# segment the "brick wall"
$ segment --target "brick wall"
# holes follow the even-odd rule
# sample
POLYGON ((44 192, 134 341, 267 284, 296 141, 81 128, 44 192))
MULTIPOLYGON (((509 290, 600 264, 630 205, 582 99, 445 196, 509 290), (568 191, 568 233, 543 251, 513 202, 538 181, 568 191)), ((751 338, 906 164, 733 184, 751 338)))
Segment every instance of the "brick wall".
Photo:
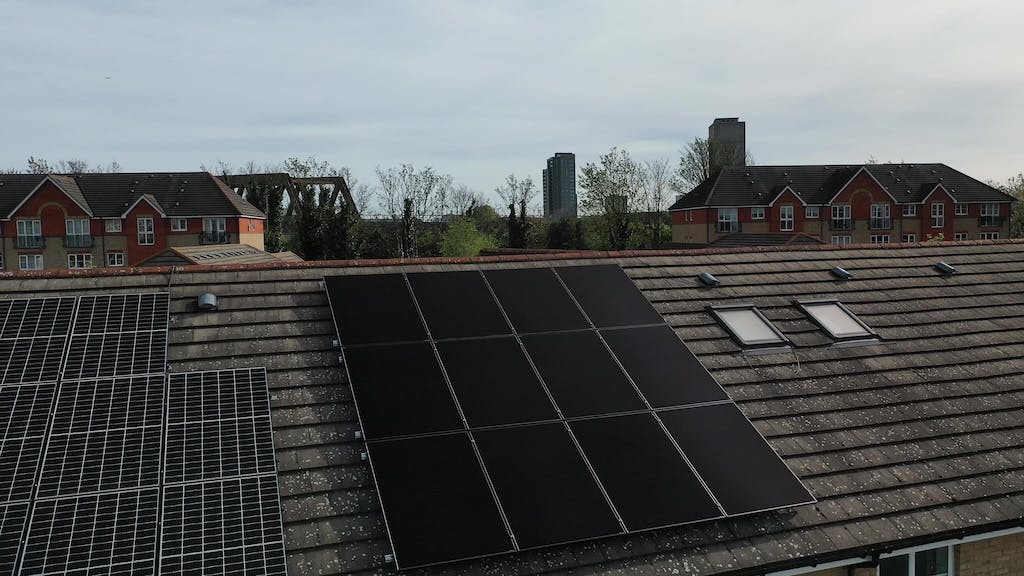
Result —
POLYGON ((1024 576, 1024 534, 1015 534, 998 538, 963 544, 956 547, 956 576, 1024 576))

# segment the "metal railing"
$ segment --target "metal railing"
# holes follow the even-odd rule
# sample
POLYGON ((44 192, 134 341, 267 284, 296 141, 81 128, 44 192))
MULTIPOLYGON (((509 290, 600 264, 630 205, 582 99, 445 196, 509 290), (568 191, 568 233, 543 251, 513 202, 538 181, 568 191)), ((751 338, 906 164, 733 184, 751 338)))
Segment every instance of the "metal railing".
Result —
POLYGON ((830 231, 831 230, 841 231, 846 230, 852 230, 854 227, 854 220, 851 218, 844 219, 830 219, 829 224, 830 231))
POLYGON ((871 230, 887 230, 892 228, 892 222, 891 218, 871 218, 869 224, 871 230))
POLYGON ((34 236, 30 236, 18 235, 16 238, 16 247, 19 249, 30 249, 43 248, 45 245, 45 239, 42 235, 34 236))
POLYGON ((204 231, 199 236, 200 244, 221 244, 228 243, 228 235, 226 231, 204 231))
POLYGON ((1001 227, 1003 222, 1002 218, 998 216, 981 216, 978 220, 978 227, 1001 227))
POLYGON ((716 233, 732 233, 739 232, 741 229, 740 223, 737 221, 716 221, 716 233))
POLYGON ((90 235, 65 235, 63 243, 66 248, 91 248, 93 245, 93 237, 90 235))

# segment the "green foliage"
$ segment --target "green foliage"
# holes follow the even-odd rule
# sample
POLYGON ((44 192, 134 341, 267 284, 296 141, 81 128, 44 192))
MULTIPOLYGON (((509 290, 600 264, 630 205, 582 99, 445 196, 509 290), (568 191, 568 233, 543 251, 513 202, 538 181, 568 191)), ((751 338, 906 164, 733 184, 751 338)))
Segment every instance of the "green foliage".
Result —
POLYGON ((1018 201, 1011 208, 1011 217, 1009 231, 1010 238, 1024 238, 1024 173, 1021 173, 1009 179, 1005 185, 1000 187, 1003 191, 1012 196, 1018 201))
POLYGON ((284 211, 283 200, 285 193, 283 186, 253 179, 250 183, 247 194, 247 200, 266 214, 267 218, 264 233, 265 251, 270 252, 278 252, 282 250, 284 245, 283 232, 284 211))
POLYGON ((477 256, 483 248, 491 248, 495 246, 494 240, 477 229, 472 219, 467 217, 461 217, 450 222, 447 229, 441 237, 441 254, 449 257, 477 256))
POLYGON ((620 250, 628 247, 636 219, 633 213, 642 193, 644 181, 644 172, 641 166, 632 159, 627 151, 613 148, 609 152, 601 156, 599 164, 589 163, 583 167, 580 186, 583 190, 581 204, 587 214, 600 216, 600 233, 607 249, 620 250))
POLYGON ((563 218, 555 222, 551 223, 547 229, 547 240, 546 247, 553 249, 576 249, 580 248, 578 235, 582 230, 582 225, 579 220, 571 221, 567 218, 563 218))
POLYGON ((516 205, 509 203, 509 215, 507 219, 508 237, 508 246, 512 248, 526 248, 531 225, 526 215, 526 200, 522 198, 519 202, 519 212, 517 216, 516 211, 516 205))

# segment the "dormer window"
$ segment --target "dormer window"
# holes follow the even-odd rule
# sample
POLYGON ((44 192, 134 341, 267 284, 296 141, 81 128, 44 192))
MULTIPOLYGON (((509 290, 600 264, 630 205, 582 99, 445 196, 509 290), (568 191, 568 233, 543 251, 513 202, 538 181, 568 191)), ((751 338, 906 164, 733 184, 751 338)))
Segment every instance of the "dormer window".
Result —
POLYGON ((710 311, 738 344, 743 347, 767 347, 788 345, 788 340, 757 308, 750 304, 737 304, 739 305, 717 306, 711 307, 710 311))
POLYGON ((850 340, 876 338, 876 333, 840 302, 833 300, 817 300, 815 301, 802 301, 797 304, 807 313, 810 318, 835 340, 850 340))

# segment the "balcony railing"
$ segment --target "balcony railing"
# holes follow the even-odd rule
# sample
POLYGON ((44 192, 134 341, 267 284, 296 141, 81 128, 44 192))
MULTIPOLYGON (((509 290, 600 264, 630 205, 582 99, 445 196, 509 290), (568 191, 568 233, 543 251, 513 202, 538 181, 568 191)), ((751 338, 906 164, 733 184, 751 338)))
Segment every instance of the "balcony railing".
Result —
POLYGON ((978 227, 1001 227, 1003 222, 1002 218, 998 216, 981 216, 978 220, 978 227))
POLYGON ((36 236, 30 236, 18 235, 16 239, 16 247, 19 249, 36 249, 45 247, 45 239, 42 235, 36 236))
POLYGON ((716 233, 732 233, 739 232, 741 228, 739 221, 716 221, 716 233))
POLYGON ((64 238, 64 246, 67 248, 91 248, 93 245, 93 237, 90 235, 66 235, 64 238))
POLYGON ((226 231, 204 231, 199 236, 200 244, 223 244, 228 242, 228 235, 226 231))
POLYGON ((888 230, 892 228, 892 222, 891 218, 871 218, 869 224, 871 230, 888 230))
POLYGON ((829 222, 829 226, 830 230, 839 231, 848 230, 852 230, 854 227, 854 220, 851 218, 847 218, 845 219, 831 219, 829 222))

